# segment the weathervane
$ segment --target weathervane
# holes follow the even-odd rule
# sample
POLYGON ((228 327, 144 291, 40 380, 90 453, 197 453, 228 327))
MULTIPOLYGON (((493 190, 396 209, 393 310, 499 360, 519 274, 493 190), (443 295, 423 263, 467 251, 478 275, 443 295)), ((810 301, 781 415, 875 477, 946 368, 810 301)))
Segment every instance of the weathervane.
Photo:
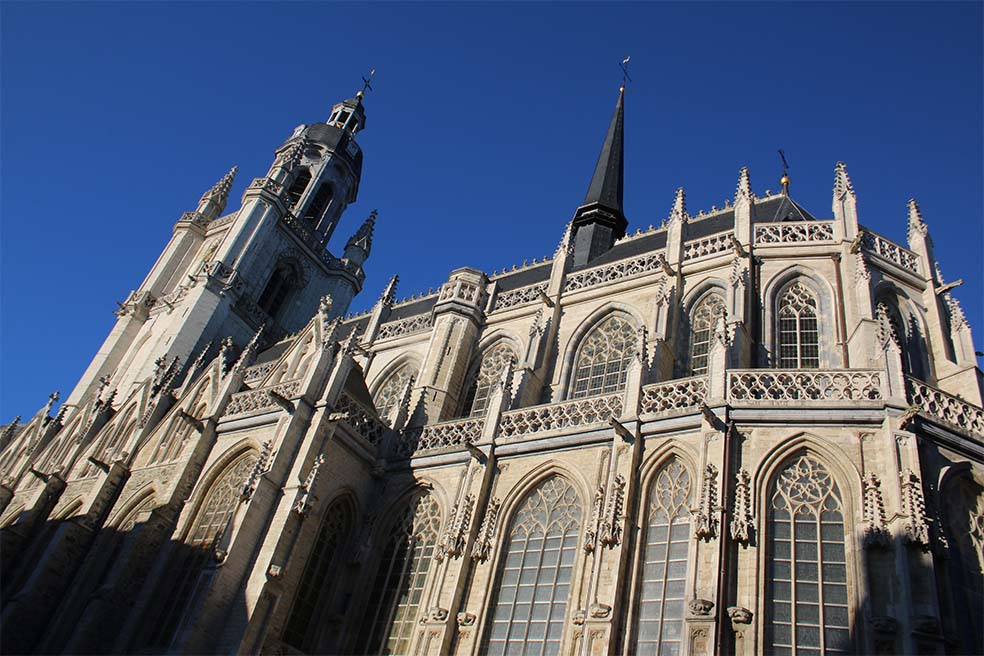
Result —
POLYGON ((371 81, 375 73, 375 69, 371 69, 368 77, 362 77, 363 84, 363 88, 356 94, 360 98, 364 97, 366 91, 372 91, 371 81))
POLYGON ((627 81, 631 81, 631 78, 628 73, 628 64, 631 58, 632 57, 628 56, 620 63, 620 68, 622 69, 623 75, 622 85, 621 86, 620 91, 624 91, 627 81))
POLYGON ((783 173, 782 177, 780 181, 785 195, 788 195, 790 180, 788 173, 788 169, 789 167, 782 149, 779 149, 778 152, 780 155, 782 163, 783 173))

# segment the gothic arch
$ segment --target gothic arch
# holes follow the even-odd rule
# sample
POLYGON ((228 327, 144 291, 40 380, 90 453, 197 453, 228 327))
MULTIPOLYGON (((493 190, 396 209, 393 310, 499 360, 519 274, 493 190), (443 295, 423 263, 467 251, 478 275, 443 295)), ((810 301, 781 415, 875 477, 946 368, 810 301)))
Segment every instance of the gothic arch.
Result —
MULTIPOLYGON (((575 378, 577 370, 577 361, 581 354, 585 341, 593 334, 595 330, 611 319, 618 319, 627 323, 638 337, 639 329, 645 326, 645 321, 636 309, 626 304, 614 301, 610 301, 590 313, 578 326, 569 338, 565 350, 561 375, 562 387, 564 391, 563 398, 567 399, 572 398, 575 391, 575 378)), ((635 351, 639 351, 639 346, 636 342, 635 351)))
POLYGON ((654 477, 667 461, 673 458, 679 458, 694 477, 699 471, 699 457, 689 445, 674 438, 670 439, 656 446, 652 453, 645 455, 639 470, 640 490, 647 491, 652 483, 654 477))
POLYGON ((382 367, 379 373, 375 375, 369 387, 371 396, 374 396, 392 375, 404 367, 409 366, 416 372, 415 375, 419 375, 421 362, 419 356, 415 353, 400 353, 382 367))
MULTIPOLYGON (((898 345, 901 352, 903 367, 906 373, 931 382, 933 355, 924 308, 919 300, 911 296, 907 290, 888 280, 881 280, 874 288, 872 294, 873 307, 872 313, 878 321, 878 307, 880 303, 885 303, 896 312, 903 334, 897 336, 902 343, 898 345)), ((884 344, 878 343, 879 348, 884 344)))
POLYGON ((477 414, 481 415, 485 410, 496 384, 508 365, 502 358, 509 359, 514 367, 519 363, 522 351, 518 349, 515 341, 510 336, 497 332, 483 340, 469 367, 460 399, 459 416, 469 416, 476 414, 475 401, 479 403, 477 414), (487 358, 497 357, 497 361, 489 360, 486 368, 487 358))
POLYGON ((123 503, 119 505, 119 509, 114 513, 106 523, 105 526, 117 529, 126 523, 132 513, 139 508, 149 500, 153 502, 156 498, 158 492, 153 480, 137 490, 134 494, 130 495, 129 499, 123 503))
POLYGON ((727 299, 729 286, 724 280, 712 277, 706 278, 697 283, 683 295, 681 305, 683 309, 685 316, 689 317, 696 305, 709 293, 718 293, 727 308, 727 299))
MULTIPOLYGON (((586 559, 582 548, 587 524, 590 519, 590 509, 581 478, 565 468, 552 463, 546 463, 530 472, 514 485, 501 506, 500 525, 489 561, 491 568, 489 575, 495 584, 487 586, 477 624, 476 642, 484 653, 491 641, 502 642, 505 637, 496 625, 508 627, 515 623, 523 624, 523 620, 507 611, 513 602, 508 595, 502 596, 503 590, 516 584, 506 582, 507 570, 517 571, 515 563, 510 568, 509 561, 516 553, 535 552, 548 544, 547 536, 560 541, 557 547, 558 562, 548 566, 545 555, 536 567, 522 563, 521 568, 530 567, 534 578, 535 599, 541 599, 539 589, 550 590, 548 624, 553 624, 552 631, 560 629, 560 634, 555 636, 558 643, 570 639, 569 616, 581 589, 586 559), (558 535, 546 529, 539 541, 542 546, 531 546, 535 541, 527 531, 524 544, 518 529, 519 513, 535 493, 555 483, 564 485, 573 492, 576 515, 567 516, 566 522, 576 521, 577 525, 572 532, 569 528, 558 535), (562 620, 556 621, 552 616, 554 606, 562 600, 565 611, 562 620), (568 586, 566 597, 553 598, 555 587, 568 586), (541 571, 553 567, 558 574, 540 579, 541 571), (515 537, 524 549, 515 552, 511 547, 515 537), (558 575, 563 569, 568 569, 566 580, 558 575), (570 555, 569 563, 565 565, 565 549, 570 555), (499 614, 500 607, 506 610, 499 614)), ((552 633, 548 632, 544 636, 528 635, 531 641, 547 640, 552 633)), ((561 503, 564 493, 561 487, 561 496, 556 499, 561 503)), ((546 517, 553 518, 553 512, 548 512, 546 517)), ((527 631, 532 626, 527 618, 527 631)), ((557 492, 556 486, 549 493, 557 492)))
POLYGON ((763 343, 770 354, 773 367, 778 361, 778 305, 786 292, 797 283, 801 284, 815 297, 817 304, 817 318, 819 338, 819 368, 835 368, 843 366, 841 351, 837 347, 837 310, 834 302, 835 296, 834 291, 826 280, 814 270, 799 264, 793 264, 773 275, 763 287, 763 324, 764 339, 763 343))
POLYGON ((194 527, 194 521, 199 515, 215 484, 227 471, 230 465, 250 453, 258 456, 262 447, 252 438, 246 438, 230 448, 213 463, 199 479, 187 501, 185 508, 188 513, 185 517, 184 525, 180 532, 180 541, 186 541, 194 527))

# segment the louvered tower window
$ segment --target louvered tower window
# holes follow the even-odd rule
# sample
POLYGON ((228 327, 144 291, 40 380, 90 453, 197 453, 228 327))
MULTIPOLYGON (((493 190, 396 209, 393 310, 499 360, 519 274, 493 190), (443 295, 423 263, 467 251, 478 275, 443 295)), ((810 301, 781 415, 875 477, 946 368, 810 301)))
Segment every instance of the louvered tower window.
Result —
POLYGON ((593 328, 583 340, 576 357, 570 398, 578 398, 618 392, 625 388, 629 364, 636 353, 638 344, 638 334, 632 325, 622 317, 613 315, 606 318, 593 328))
POLYGON ((784 292, 780 299, 778 312, 779 354, 779 368, 819 368, 819 343, 818 306, 816 298, 808 288, 797 282, 784 292))
POLYGON ((273 273, 258 301, 258 306, 272 318, 277 318, 278 314, 297 282, 297 275, 290 265, 282 263, 273 273))
POLYGON ((354 524, 351 509, 347 503, 340 501, 334 503, 326 512, 309 558, 305 566, 284 633, 284 642, 308 653, 317 653, 317 643, 319 622, 311 623, 316 614, 322 615, 333 589, 329 574, 338 568, 339 546, 344 543, 354 524))
POLYGON ((358 644, 363 654, 407 654, 417 624, 428 574, 434 560, 434 553, 441 522, 439 506, 432 497, 424 495, 405 507, 394 523, 382 554, 375 577, 371 584, 369 603, 364 616, 358 644))
POLYGON ((464 405, 470 416, 483 415, 487 409, 492 392, 504 371, 515 359, 515 355, 512 349, 504 343, 500 343, 486 351, 482 359, 480 367, 473 375, 473 379, 466 396, 464 405))
POLYGON ((407 385, 416 372, 415 368, 409 365, 403 365, 389 376, 376 392, 374 402, 378 415, 384 422, 388 422, 392 411, 401 401, 407 385))
POLYGON ((304 193, 311 181, 312 177, 310 172, 306 168, 300 170, 295 176, 290 188, 288 189, 287 196, 288 203, 291 210, 295 209, 304 193))
POLYGON ((242 486, 257 462, 257 455, 253 452, 247 452, 228 465, 225 471, 216 479, 192 522, 190 531, 169 566, 166 582, 171 583, 170 593, 162 604, 153 644, 167 647, 174 636, 186 606, 193 598, 200 573, 214 554, 215 547, 221 539, 240 502, 242 486))
POLYGON ((771 486, 771 499, 767 510, 766 579, 766 597, 765 650, 767 654, 812 655, 847 653, 850 648, 850 634, 843 506, 838 487, 825 467, 809 455, 803 455, 788 463, 776 477, 771 486))
POLYGON ((510 525, 495 588, 495 596, 481 654, 491 656, 551 656, 559 654, 564 627, 569 622, 568 610, 582 516, 582 507, 578 493, 565 478, 554 476, 545 480, 527 494, 517 509, 510 525))
POLYGON ((333 195, 332 189, 330 183, 322 183, 312 199, 308 204, 303 219, 314 227, 322 217, 332 199, 333 195))
POLYGON ((676 655, 680 653, 683 629, 688 546, 690 541, 690 507, 691 481, 687 470, 679 460, 674 458, 661 468, 652 485, 647 508, 637 593, 635 627, 630 651, 634 654, 676 655))
POLYGON ((711 341, 718 319, 725 315, 725 307, 723 299, 718 294, 712 293, 701 299, 692 312, 689 351, 690 375, 703 375, 707 373, 708 365, 708 358, 711 341))

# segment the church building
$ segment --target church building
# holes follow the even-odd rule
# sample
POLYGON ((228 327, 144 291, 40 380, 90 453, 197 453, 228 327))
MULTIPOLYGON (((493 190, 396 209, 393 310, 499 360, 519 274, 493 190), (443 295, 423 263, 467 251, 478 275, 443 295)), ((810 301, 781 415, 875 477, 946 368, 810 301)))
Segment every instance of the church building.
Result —
POLYGON ((934 254, 929 228, 915 200, 908 201, 907 244, 896 243, 860 224, 856 193, 844 163, 835 163, 830 211, 798 204, 784 175, 779 193, 755 194, 748 169, 737 171, 733 201, 693 213, 681 187, 662 226, 632 231, 623 210, 624 88, 618 96, 586 196, 566 226, 558 224, 554 256, 492 272, 466 267, 451 271, 439 290, 398 301, 395 276, 365 314, 347 314, 371 264, 376 212, 340 247, 334 229, 359 192, 364 154, 356 138, 368 126, 363 92, 334 106, 326 121, 296 127, 232 212, 226 212, 236 167, 176 221, 170 240, 146 277, 119 308, 115 326, 56 413, 57 392, 28 422, 13 421, 0 432, 0 652, 7 654, 304 654, 523 656, 984 653, 984 388, 967 319, 934 254))

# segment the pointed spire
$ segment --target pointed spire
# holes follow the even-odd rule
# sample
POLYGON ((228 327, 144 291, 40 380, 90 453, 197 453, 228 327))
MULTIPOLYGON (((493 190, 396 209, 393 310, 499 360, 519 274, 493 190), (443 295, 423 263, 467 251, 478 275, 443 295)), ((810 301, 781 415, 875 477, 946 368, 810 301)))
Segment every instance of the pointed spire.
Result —
POLYGON ((687 223, 690 217, 686 210, 685 191, 683 187, 679 187, 676 192, 674 202, 668 221, 669 223, 678 222, 687 223))
POLYGON ((251 365, 257 353, 260 339, 265 329, 266 325, 264 322, 260 327, 249 342, 244 348, 238 359, 233 367, 233 372, 242 372, 251 365))
POLYGON ((909 199, 908 204, 908 240, 911 245, 916 234, 920 235, 924 237, 928 234, 928 227, 922 217, 920 209, 915 199, 909 199))
POLYGON ((365 262, 371 251, 372 241, 375 223, 378 212, 373 210, 358 230, 348 241, 345 246, 344 257, 349 260, 354 262, 360 266, 365 262), (361 254, 357 253, 359 249, 363 252, 361 254))
POLYGON ((736 189, 735 204, 736 205, 743 201, 751 201, 753 197, 750 180, 749 171, 747 167, 741 167, 739 174, 739 178, 736 189))
POLYGON ((379 303, 387 307, 392 306, 395 301, 396 290, 399 279, 399 275, 394 275, 388 283, 380 297, 379 303))
POLYGON ((202 196, 199 202, 198 212, 207 218, 207 220, 214 220, 225 209, 232 186, 236 175, 238 171, 238 166, 233 166, 227 174, 226 174, 202 196))
POLYGON ((578 214, 592 206, 599 206, 624 219, 622 211, 623 197, 624 148, 623 140, 624 128, 624 89, 622 87, 593 175, 586 195, 578 214))
POLYGON ((845 164, 838 160, 835 169, 835 176, 834 193, 835 199, 841 199, 846 196, 856 197, 854 189, 845 164))

